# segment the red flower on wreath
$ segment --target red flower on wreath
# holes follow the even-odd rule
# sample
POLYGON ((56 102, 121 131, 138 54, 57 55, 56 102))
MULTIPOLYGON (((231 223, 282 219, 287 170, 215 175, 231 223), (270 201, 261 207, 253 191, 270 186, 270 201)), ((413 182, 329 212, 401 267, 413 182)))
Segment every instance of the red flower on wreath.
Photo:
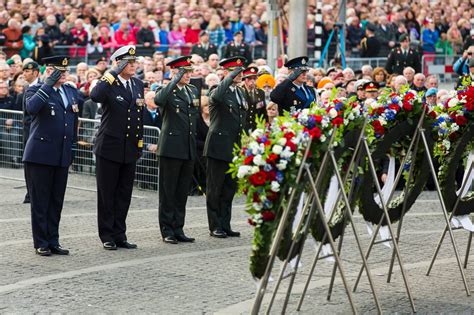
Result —
POLYGON ((269 201, 274 201, 278 199, 279 195, 278 193, 273 191, 269 191, 267 195, 267 199, 271 200, 269 201))
POLYGON ((315 118, 315 122, 319 124, 322 122, 322 118, 324 118, 320 115, 315 115, 314 118, 315 118))
POLYGON ((249 225, 256 226, 256 223, 250 218, 249 217, 247 221, 249 225))
POLYGON ((288 132, 284 134, 284 139, 285 137, 287 141, 289 141, 296 135, 292 132, 288 132))
POLYGON ((464 116, 460 115, 458 116, 456 116, 455 121, 457 125, 462 126, 466 125, 467 124, 467 120, 464 116))
POLYGON ((372 125, 376 134, 380 136, 384 134, 384 128, 381 124, 379 120, 374 120, 372 123, 372 125))
POLYGON ((406 101, 403 101, 403 109, 406 111, 411 111, 413 110, 413 106, 410 102, 406 101))
POLYGON ((333 126, 339 126, 343 124, 343 118, 339 117, 337 117, 333 119, 331 123, 332 123, 333 126))
POLYGON ((264 211, 260 214, 262 215, 262 220, 266 222, 269 221, 273 221, 275 218, 275 214, 271 211, 270 211, 266 210, 268 211, 264 211))
POLYGON ((321 130, 317 127, 315 127, 310 130, 309 129, 309 134, 311 138, 314 138, 319 139, 321 136, 321 130))
POLYGON ((286 144, 286 146, 288 146, 292 152, 296 152, 297 148, 296 143, 295 145, 292 141, 288 141, 286 144))
POLYGON ((267 177, 267 176, 266 172, 262 171, 260 171, 250 176, 249 179, 250 183, 254 186, 261 186, 265 184, 267 177))
POLYGON ((249 156, 245 158, 243 164, 246 165, 250 165, 253 161, 254 156, 253 158, 253 156, 249 156))
POLYGON ((398 113, 400 109, 399 105, 393 104, 391 104, 387 107, 392 110, 393 110, 398 113))
POLYGON ((253 202, 260 202, 261 200, 259 194, 256 192, 254 192, 253 197, 253 202))
POLYGON ((269 163, 274 164, 278 158, 278 155, 274 154, 276 153, 271 153, 267 159, 266 162, 269 163))

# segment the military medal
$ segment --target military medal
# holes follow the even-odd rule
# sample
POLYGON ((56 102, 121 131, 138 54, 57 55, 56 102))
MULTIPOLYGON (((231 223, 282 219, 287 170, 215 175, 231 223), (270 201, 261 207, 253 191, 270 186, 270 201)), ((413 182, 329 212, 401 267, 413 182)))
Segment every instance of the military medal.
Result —
POLYGON ((145 103, 144 99, 142 98, 137 98, 136 101, 137 106, 143 107, 145 103))
POLYGON ((178 106, 176 109, 176 113, 179 113, 180 111, 178 106))
POLYGON ((51 107, 51 116, 55 116, 55 114, 54 107, 51 107))
POLYGON ((143 148, 143 140, 142 139, 138 141, 138 148, 143 148))
POLYGON ((193 101, 193 105, 196 107, 199 107, 199 100, 198 99, 194 99, 193 101))
POLYGON ((79 112, 79 108, 77 104, 75 102, 73 105, 72 103, 72 109, 74 113, 75 111, 75 113, 79 112))

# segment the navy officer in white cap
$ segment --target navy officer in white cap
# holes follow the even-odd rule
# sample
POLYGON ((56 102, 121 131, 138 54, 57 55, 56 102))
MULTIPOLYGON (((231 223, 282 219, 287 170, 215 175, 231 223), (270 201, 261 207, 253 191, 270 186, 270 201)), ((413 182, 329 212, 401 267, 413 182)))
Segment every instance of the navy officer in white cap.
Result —
POLYGON ((134 249, 138 245, 128 242, 126 234, 126 219, 130 205, 135 175, 136 163, 141 155, 143 147, 143 113, 145 109, 144 94, 144 85, 142 81, 134 77, 137 69, 135 46, 129 45, 120 48, 110 57, 113 64, 112 69, 105 73, 91 92, 91 98, 94 102, 101 103, 103 111, 101 122, 94 145, 94 152, 96 156, 96 174, 98 201, 98 222, 99 236, 105 250, 115 250, 119 248, 134 249))
POLYGON ((68 169, 73 159, 73 151, 77 141, 78 112, 83 102, 83 98, 75 87, 65 84, 68 70, 69 56, 52 56, 43 59, 46 66, 46 78, 44 82, 35 84, 28 88, 25 95, 27 113, 32 116, 29 137, 26 143, 23 158, 27 186, 30 195, 33 239, 36 253, 41 256, 60 255, 68 255, 69 251, 61 247, 59 241, 59 226, 68 176, 68 169))

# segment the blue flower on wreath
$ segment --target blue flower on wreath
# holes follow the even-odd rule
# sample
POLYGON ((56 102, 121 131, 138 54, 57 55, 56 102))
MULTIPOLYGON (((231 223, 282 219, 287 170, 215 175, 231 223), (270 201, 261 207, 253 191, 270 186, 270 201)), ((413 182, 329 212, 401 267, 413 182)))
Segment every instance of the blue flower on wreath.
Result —
POLYGON ((396 113, 394 110, 386 110, 385 112, 385 116, 387 121, 391 121, 395 119, 396 113))
POLYGON ((335 109, 338 111, 345 105, 341 102, 339 102, 335 104, 335 109))
POLYGON ((271 209, 273 205, 271 201, 267 199, 263 202, 263 207, 267 209, 271 209))
POLYGON ((448 133, 448 130, 443 128, 439 128, 438 133, 444 135, 448 133))
POLYGON ((248 156, 246 157, 251 156, 253 155, 251 150, 250 149, 246 149, 245 152, 245 156, 248 156))
POLYGON ((273 167, 270 164, 266 163, 263 168, 264 171, 269 172, 271 171, 273 167))
POLYGON ((316 121, 315 122, 315 117, 311 115, 311 116, 308 117, 307 124, 307 128, 310 129, 314 128, 316 121))
POLYGON ((391 101, 392 103, 393 104, 398 105, 399 101, 398 97, 392 97, 391 101))
POLYGON ((411 164, 412 163, 408 162, 404 164, 403 169, 404 171, 408 171, 411 165, 411 164))
POLYGON ((276 179, 278 183, 279 183, 283 182, 284 178, 283 172, 279 171, 277 171, 276 174, 276 179))

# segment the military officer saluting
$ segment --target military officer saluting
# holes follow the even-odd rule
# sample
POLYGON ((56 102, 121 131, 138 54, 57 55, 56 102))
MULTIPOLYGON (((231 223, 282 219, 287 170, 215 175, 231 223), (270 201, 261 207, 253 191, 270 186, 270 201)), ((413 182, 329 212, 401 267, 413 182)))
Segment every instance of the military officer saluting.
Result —
POLYGON ((242 31, 236 31, 234 34, 234 40, 224 47, 223 57, 226 58, 237 57, 241 56, 242 57, 247 61, 251 61, 251 54, 249 46, 244 42, 243 41, 243 35, 242 31))
POLYGON ((135 46, 130 45, 119 48, 110 58, 114 65, 109 72, 105 73, 91 92, 91 98, 94 102, 101 103, 103 111, 101 122, 94 145, 94 152, 96 156, 96 173, 98 204, 98 223, 99 235, 105 250, 115 250, 119 247, 130 249, 137 248, 136 244, 128 242, 126 234, 126 219, 130 204, 137 161, 141 155, 143 147, 143 133, 144 87, 143 82, 134 77, 137 68, 135 46))
POLYGON ((60 247, 58 231, 68 176, 68 169, 72 162, 73 156, 73 148, 77 141, 78 113, 82 100, 77 89, 65 84, 68 70, 69 56, 54 56, 43 59, 46 66, 46 79, 44 83, 40 83, 30 86, 26 92, 26 110, 32 116, 30 134, 26 144, 23 159, 25 167, 26 180, 30 197, 34 247, 38 255, 47 256, 53 254, 68 255, 69 251, 60 247))
POLYGON ((232 230, 230 225, 232 204, 233 198, 237 188, 237 183, 227 172, 229 168, 229 164, 232 160, 234 144, 239 143, 241 134, 245 130, 247 105, 245 99, 243 90, 238 85, 242 80, 243 65, 247 62, 243 57, 235 57, 220 61, 219 65, 224 68, 225 77, 220 84, 210 92, 209 110, 210 114, 210 125, 204 148, 203 156, 207 157, 207 187, 206 202, 209 227, 211 236, 220 238, 240 236, 240 233, 232 230))
POLYGON ((197 88, 189 84, 193 68, 191 62, 191 56, 184 56, 171 61, 167 65, 174 71, 173 79, 156 93, 155 102, 158 106, 163 120, 158 148, 159 162, 159 224, 164 243, 175 244, 182 242, 192 242, 196 239, 185 236, 183 229, 185 221, 185 211, 188 193, 192 180, 194 165, 194 161, 196 157, 196 133, 197 118, 199 114, 199 101, 197 88))
POLYGON ((209 42, 209 34, 207 31, 204 30, 199 33, 200 41, 200 42, 196 44, 192 47, 191 54, 196 54, 200 56, 207 62, 208 59, 211 54, 217 54, 217 47, 209 42))
POLYGON ((245 98, 248 105, 247 115, 246 130, 254 130, 256 127, 256 117, 266 116, 265 92, 261 89, 256 87, 256 81, 257 77, 258 69, 257 67, 248 67, 243 72, 243 89, 245 98))
POLYGON ((387 62, 385 68, 389 74, 403 74, 403 69, 407 67, 411 67, 415 70, 415 74, 421 72, 421 65, 420 58, 417 52, 410 48, 410 42, 408 34, 402 34, 399 39, 400 43, 400 47, 394 48, 388 56, 387 62))
POLYGON ((274 88, 270 95, 271 100, 279 105, 282 110, 291 111, 300 109, 309 108, 312 102, 316 101, 316 96, 313 89, 306 85, 308 68, 307 67, 308 57, 305 56, 299 57, 289 60, 285 65, 291 72, 288 78, 274 88))

